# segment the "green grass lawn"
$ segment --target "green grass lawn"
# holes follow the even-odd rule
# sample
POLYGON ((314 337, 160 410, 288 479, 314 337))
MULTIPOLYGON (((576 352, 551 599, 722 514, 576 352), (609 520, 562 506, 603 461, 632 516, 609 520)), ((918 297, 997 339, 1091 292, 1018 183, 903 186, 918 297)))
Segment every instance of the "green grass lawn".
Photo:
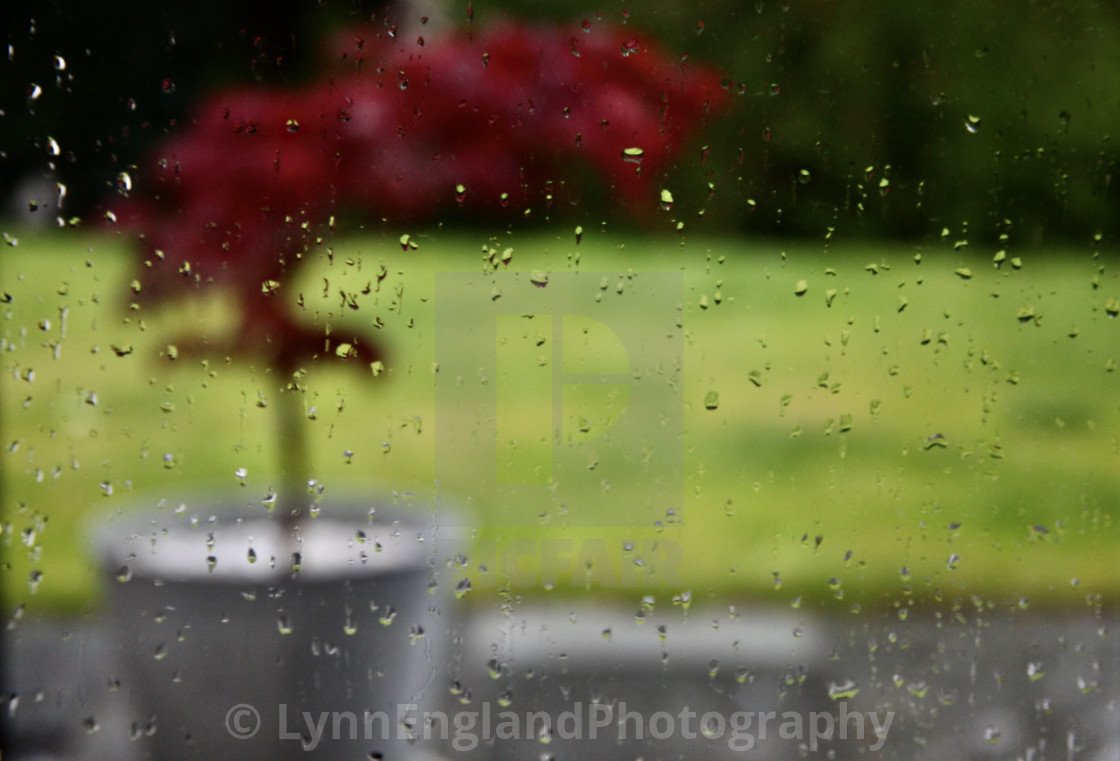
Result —
MULTIPOLYGON (((488 236, 467 232, 414 235, 418 249, 403 252, 397 234, 335 240, 333 253, 315 252, 290 298, 303 292, 307 320, 376 330, 391 352, 386 372, 376 378, 366 367, 315 367, 302 379, 315 475, 328 489, 431 492, 436 478, 436 429, 470 432, 479 411, 438 408, 440 384, 457 382, 436 369, 436 273, 484 271, 487 249, 513 252, 503 271, 585 272, 609 280, 604 298, 614 298, 614 282, 652 272, 680 272, 684 282, 682 303, 666 306, 680 317, 679 395, 684 428, 659 437, 658 446, 681 447, 684 474, 658 487, 659 504, 634 509, 615 525, 593 526, 572 519, 569 510, 611 514, 628 485, 589 489, 570 505, 543 502, 518 526, 507 519, 514 507, 469 458, 439 462, 439 489, 469 505, 476 527, 466 569, 480 601, 504 594, 500 550, 516 540, 562 558, 539 575, 540 557, 527 560, 513 594, 653 596, 877 607, 931 604, 1056 605, 1115 604, 1120 586, 1120 320, 1114 318, 1120 291, 1116 265, 1086 250, 1015 252, 997 269, 991 252, 938 243, 925 246, 719 239, 613 237, 608 234, 488 236), (587 558, 619 575, 587 575, 587 558), (347 307, 344 293, 357 294, 359 309, 347 307)), ((35 233, 0 253, 3 303, 2 469, 6 599, 31 613, 90 609, 99 597, 88 532, 117 513, 220 488, 241 502, 259 499, 272 485, 277 450, 271 413, 286 379, 224 356, 215 338, 229 327, 228 308, 193 304, 157 311, 128 309, 131 256, 123 241, 83 234, 35 233), (194 355, 184 339, 194 327, 212 342, 209 353, 194 355)), ((441 298, 442 313, 467 315, 491 294, 466 291, 441 298)), ((604 484, 613 465, 607 452, 598 466, 604 484)))

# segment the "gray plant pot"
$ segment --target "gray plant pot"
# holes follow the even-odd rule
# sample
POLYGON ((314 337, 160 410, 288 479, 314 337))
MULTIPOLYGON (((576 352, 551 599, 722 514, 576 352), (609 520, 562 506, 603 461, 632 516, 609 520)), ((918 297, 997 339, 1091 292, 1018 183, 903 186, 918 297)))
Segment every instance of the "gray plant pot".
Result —
POLYGON ((300 570, 292 572, 291 546, 280 524, 259 508, 238 511, 213 500, 111 521, 99 530, 100 552, 110 572, 109 593, 124 691, 130 696, 133 716, 131 732, 142 757, 167 761, 190 758, 229 759, 423 759, 438 750, 438 743, 410 737, 409 719, 438 704, 447 691, 446 661, 453 624, 448 581, 440 577, 449 544, 425 510, 397 512, 374 503, 351 502, 340 508, 326 504, 320 516, 304 522, 300 570))

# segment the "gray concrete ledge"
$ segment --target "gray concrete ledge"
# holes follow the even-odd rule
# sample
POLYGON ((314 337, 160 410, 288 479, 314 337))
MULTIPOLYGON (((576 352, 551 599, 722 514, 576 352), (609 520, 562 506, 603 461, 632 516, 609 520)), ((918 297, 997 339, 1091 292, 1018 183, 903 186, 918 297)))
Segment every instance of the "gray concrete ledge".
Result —
MULTIPOLYGON (((821 619, 797 611, 741 608, 735 617, 726 610, 655 609, 638 624, 633 610, 579 607, 574 602, 553 607, 528 607, 477 614, 456 631, 446 672, 444 715, 449 727, 442 745, 444 758, 465 760, 538 758, 655 759, 803 758, 808 753, 832 759, 1045 759, 1120 760, 1120 619, 1073 615, 972 613, 961 620, 912 615, 906 622, 884 614, 821 619), (870 716, 891 716, 887 731, 876 736, 870 716), (794 737, 794 713, 804 722, 800 736, 794 737), (510 737, 517 716, 519 736, 510 737)), ((3 755, 7 759, 139 759, 145 723, 131 707, 113 632, 102 622, 23 623, 6 633, 4 692, 10 699, 6 719, 11 746, 3 755)), ((428 731, 439 735, 441 717, 429 717, 428 731)))

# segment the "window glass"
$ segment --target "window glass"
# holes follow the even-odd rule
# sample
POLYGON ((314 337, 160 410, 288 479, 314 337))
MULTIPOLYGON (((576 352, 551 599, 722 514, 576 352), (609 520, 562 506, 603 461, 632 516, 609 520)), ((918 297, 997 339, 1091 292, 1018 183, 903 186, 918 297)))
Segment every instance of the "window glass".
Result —
POLYGON ((971 3, 705 2, 590 5, 424 1, 252 4, 6 7, 0 107, 0 351, 4 748, 13 758, 210 755, 405 757, 803 757, 1115 758, 1120 749, 1116 604, 1120 583, 1120 351, 1115 55, 1120 19, 1107 5, 1031 2, 1011 14, 971 3))

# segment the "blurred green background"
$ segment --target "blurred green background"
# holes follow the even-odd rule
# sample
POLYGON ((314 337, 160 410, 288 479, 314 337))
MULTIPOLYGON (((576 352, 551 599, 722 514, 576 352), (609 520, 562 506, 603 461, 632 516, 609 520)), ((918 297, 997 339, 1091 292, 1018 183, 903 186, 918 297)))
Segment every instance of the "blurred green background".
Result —
MULTIPOLYGON (((1098 605, 1114 602, 1120 587, 1120 410, 1117 270, 1091 249, 1026 250, 997 269, 992 250, 956 249, 951 238, 922 247, 709 237, 674 239, 594 232, 577 243, 569 230, 565 235, 440 233, 418 235, 419 248, 404 254, 394 235, 353 236, 316 255, 297 287, 306 297, 305 318, 341 329, 380 320, 392 361, 379 378, 363 366, 311 366, 299 384, 315 475, 331 494, 359 488, 425 494, 434 490, 436 384, 457 381, 434 372, 434 281, 437 273, 488 269, 495 246, 512 249, 509 269, 606 273, 612 281, 637 271, 680 271, 684 274, 683 436, 683 494, 664 496, 678 510, 647 512, 648 522, 617 529, 569 526, 557 504, 507 505, 498 493, 481 487, 476 463, 467 458, 440 463, 441 491, 470 506, 477 520, 474 551, 445 579, 472 578, 474 600, 495 601, 497 594, 585 594, 588 587, 570 558, 551 589, 504 584, 490 548, 527 536, 538 542, 604 540, 617 570, 653 558, 657 541, 680 547, 679 583, 662 587, 655 568, 639 590, 593 583, 590 590, 637 602, 644 594, 870 607, 931 605, 1098 605), (387 277, 352 310, 321 288, 324 279, 356 293, 382 265, 387 277), (537 525, 503 530, 510 509, 539 511, 537 525)), ((6 595, 34 610, 88 607, 97 597, 88 533, 123 511, 158 506, 169 513, 205 490, 255 505, 276 485, 275 407, 287 379, 240 361, 185 351, 184 334, 215 338, 228 328, 221 304, 195 303, 157 312, 128 309, 126 244, 117 238, 65 232, 34 236, 4 251, 4 446, 6 595)), ((489 292, 462 292, 452 310, 491 298, 489 292)), ((476 426, 477 409, 460 409, 451 425, 476 426)), ((539 558, 524 569, 540 583, 539 558)), ((582 498, 610 500, 594 489, 582 498)))
MULTIPOLYGON (((454 2, 426 5, 430 26, 484 26, 505 18, 626 23, 662 38, 667 51, 721 68, 734 95, 731 111, 711 124, 663 181, 677 202, 640 229, 593 201, 533 219, 404 229, 387 222, 339 234, 333 260, 318 259, 303 277, 364 280, 380 264, 388 276, 365 310, 344 318, 333 299, 319 310, 367 327, 376 314, 394 359, 383 377, 315 368, 306 380, 305 404, 320 475, 328 483, 376 482, 402 491, 432 489, 431 288, 436 273, 488 267, 483 248, 515 248, 511 269, 684 272, 685 481, 681 513, 617 535, 611 541, 673 541, 683 549, 679 595, 886 607, 924 604, 1063 605, 1114 603, 1120 587, 1120 397, 1117 376, 1120 205, 1112 181, 1119 160, 1112 132, 1120 122, 1120 11, 1111 3, 1024 2, 1010 9, 967 2, 813 2, 653 2, 592 8, 576 3, 454 2), (421 247, 403 253, 398 238, 407 232, 421 247)), ((127 240, 91 229, 102 203, 153 142, 170 132, 202 93, 231 82, 293 83, 314 76, 324 36, 344 23, 415 28, 416 8, 347 2, 220 3, 202 0, 168 7, 150 3, 6 5, 0 15, 9 51, 1 60, 0 185, 8 190, 1 281, 4 592, 7 603, 33 611, 86 610, 97 601, 86 531, 102 517, 171 492, 215 484, 252 499, 267 489, 276 447, 267 406, 285 383, 260 367, 186 355, 172 362, 167 348, 187 328, 220 333, 223 307, 209 304, 151 313, 128 310, 134 253, 127 240), (33 224, 59 216, 83 229, 48 233, 33 224), (52 207, 56 180, 67 187, 62 210, 52 207)), ((468 462, 451 489, 482 514, 502 507, 473 489, 468 462)), ((586 538, 543 517, 538 537, 586 538)), ((475 597, 489 600, 498 584, 474 568, 475 597)), ((549 595, 583 593, 581 585, 563 577, 549 595)))

